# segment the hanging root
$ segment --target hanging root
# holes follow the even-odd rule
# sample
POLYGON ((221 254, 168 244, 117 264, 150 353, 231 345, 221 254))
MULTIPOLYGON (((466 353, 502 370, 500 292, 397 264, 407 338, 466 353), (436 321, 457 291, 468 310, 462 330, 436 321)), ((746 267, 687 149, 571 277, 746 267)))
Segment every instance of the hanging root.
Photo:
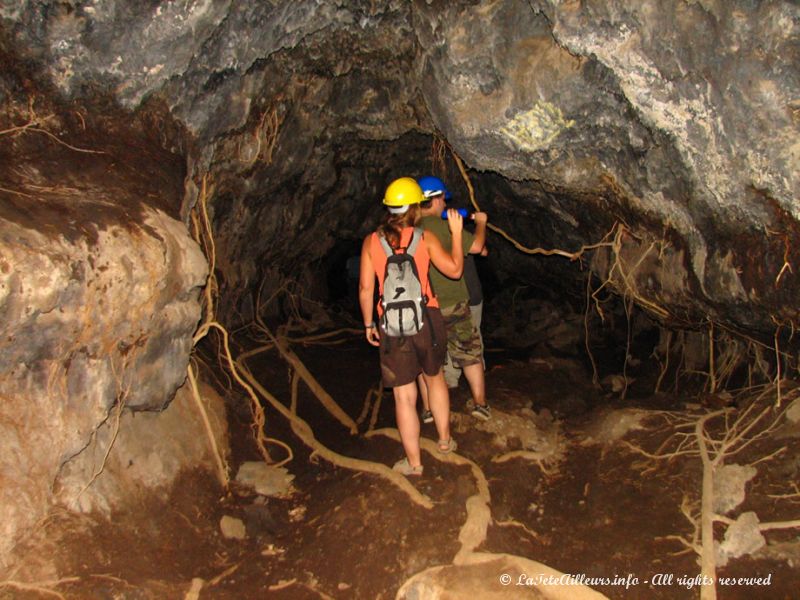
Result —
MULTIPOLYGON (((587 282, 587 294, 593 299, 599 315, 603 318, 603 312, 597 294, 608 285, 621 289, 628 319, 630 315, 631 304, 634 300, 662 320, 666 319, 669 315, 668 311, 639 294, 634 284, 632 276, 655 246, 656 242, 651 243, 650 247, 641 255, 637 263, 628 272, 620 256, 624 237, 627 233, 627 228, 621 223, 617 221, 598 243, 582 245, 578 250, 571 252, 559 249, 546 249, 539 247, 531 248, 520 243, 503 230, 491 223, 487 223, 487 228, 502 236, 518 250, 529 255, 541 254, 547 256, 556 255, 568 258, 572 261, 578 260, 588 251, 603 248, 609 248, 614 260, 609 270, 607 280, 591 294, 591 281, 587 282)), ((451 154, 458 167, 469 193, 470 200, 476 211, 480 211, 471 181, 460 158, 451 148, 451 154)), ((585 332, 585 344, 593 369, 593 385, 599 386, 597 367, 589 344, 588 301, 584 320, 585 332)), ((628 351, 626 355, 623 371, 625 386, 620 397, 624 398, 630 381, 627 376, 628 351)), ((630 323, 628 323, 628 347, 630 347, 630 323)))
MULTIPOLYGON (((623 248, 631 248, 625 242, 634 236, 623 223, 617 222, 598 243, 583 246, 572 252, 559 249, 530 248, 518 242, 507 233, 491 223, 486 224, 488 228, 506 239, 518 250, 527 254, 557 255, 574 260, 580 259, 588 251, 607 247, 609 254, 606 280, 596 289, 591 292, 591 271, 587 285, 587 297, 594 301, 594 306, 600 318, 605 319, 599 295, 607 286, 623 297, 628 318, 633 301, 661 322, 668 321, 679 322, 683 321, 641 293, 636 284, 635 275, 645 260, 655 252, 660 262, 667 243, 663 240, 653 240, 646 248, 642 247, 635 260, 623 257, 623 248)), ((756 366, 765 377, 768 370, 760 357, 762 348, 766 350, 767 345, 734 331, 715 321, 709 316, 705 322, 708 329, 710 359, 708 372, 698 373, 707 377, 706 388, 711 394, 723 388, 742 365, 744 358, 751 349, 756 353, 756 366), (724 329, 729 335, 723 339, 715 332, 716 328, 724 329), (742 350, 742 343, 745 339, 749 342, 746 349, 742 350), (722 348, 717 347, 720 341, 724 342, 722 348)), ((776 373, 773 380, 776 397, 775 406, 780 407, 783 402, 782 378, 784 361, 789 361, 791 357, 780 350, 779 341, 782 326, 790 326, 794 333, 794 322, 782 323, 774 318, 776 329, 772 351, 775 355, 776 373)), ((480 210, 470 178, 460 157, 441 138, 435 138, 432 153, 441 152, 443 145, 447 147, 460 172, 469 193, 470 202, 476 211, 480 210)), ((585 345, 593 370, 593 383, 598 384, 597 368, 589 342, 589 311, 588 302, 584 317, 585 345)), ((776 287, 786 271, 794 273, 789 259, 791 252, 788 236, 782 235, 784 246, 784 263, 775 280, 776 287)), ((668 343, 667 352, 656 386, 658 392, 669 367, 669 356, 670 348, 668 343)), ((677 393, 683 359, 676 365, 674 386, 677 393)), ((624 396, 629 382, 627 375, 628 358, 627 353, 623 369, 625 380, 624 396)), ((753 367, 748 364, 748 380, 752 385, 753 367)), ((630 324, 628 330, 628 345, 630 345, 630 324)), ((691 328, 699 325, 688 323, 691 328)))
POLYGON ((75 152, 94 154, 107 154, 102 151, 86 149, 73 146, 65 142, 49 131, 46 127, 50 126, 56 118, 54 114, 42 115, 37 114, 34 107, 35 101, 35 97, 30 97, 28 101, 27 113, 24 117, 28 120, 24 124, 5 129, 0 131, 0 137, 7 136, 18 136, 29 132, 42 134, 59 144, 75 152))
MULTIPOLYGON (((75 498, 80 498, 97 479, 103 472, 118 435, 120 427, 122 413, 124 409, 126 399, 130 390, 130 382, 123 390, 123 384, 122 382, 127 365, 131 358, 131 354, 127 354, 123 358, 122 362, 121 373, 117 373, 113 359, 111 361, 111 369, 114 377, 117 383, 116 414, 114 416, 113 426, 110 438, 101 463, 93 473, 89 480, 81 489, 77 494, 75 498)), ((92 432, 92 439, 96 440, 97 429, 92 432)), ((110 410, 107 418, 111 417, 110 410)))
MULTIPOLYGON (((606 246, 610 246, 612 244, 604 240, 600 243, 582 246, 579 250, 572 252, 559 249, 529 248, 520 243, 503 230, 491 223, 487 223, 487 228, 502 236, 514 246, 518 250, 524 253, 532 255, 539 254, 547 256, 554 255, 562 256, 574 260, 579 259, 586 251, 606 246)), ((463 178, 468 190, 471 203, 477 212, 481 210, 475 198, 474 188, 463 164, 460 158, 451 148, 451 154, 463 178)))
POLYGON ((234 361, 229 346, 227 330, 216 322, 209 322, 204 324, 195 336, 196 340, 202 339, 211 328, 216 329, 222 336, 225 356, 231 373, 236 381, 247 393, 250 399, 250 407, 253 420, 251 428, 256 446, 264 461, 270 464, 274 463, 265 445, 270 444, 278 445, 286 451, 287 457, 274 465, 279 466, 284 465, 294 457, 290 447, 282 441, 267 437, 264 432, 266 417, 258 397, 249 383, 243 379, 239 371, 239 363, 234 361))
POLYGON ((774 235, 780 235, 784 245, 783 264, 774 282, 774 287, 778 288, 781 279, 786 271, 793 274, 794 273, 789 258, 791 254, 791 247, 789 237, 786 233, 779 233, 767 229, 767 233, 774 235))
POLYGON ((209 190, 208 176, 204 175, 202 179, 197 203, 190 213, 193 226, 193 239, 203 248, 209 267, 209 272, 204 291, 204 298, 205 302, 204 311, 207 320, 214 320, 216 313, 215 300, 219 294, 219 288, 216 276, 216 255, 215 242, 207 207, 208 199, 213 192, 213 185, 209 190))
POLYGON ((435 136, 431 145, 431 158, 432 172, 438 174, 442 178, 446 178, 447 174, 446 154, 447 150, 447 144, 440 136, 435 136))
POLYGON ((194 372, 191 363, 187 366, 188 378, 190 383, 192 395, 198 410, 201 416, 209 442, 217 467, 218 478, 223 488, 227 489, 230 483, 229 476, 229 467, 218 445, 206 410, 201 397, 194 372))
POLYGON ((591 350, 589 339, 590 339, 589 328, 589 315, 591 303, 590 299, 592 295, 591 290, 591 285, 592 275, 590 271, 587 276, 586 298, 586 302, 584 314, 584 345, 592 367, 592 383, 595 388, 600 388, 600 382, 597 365, 593 354, 591 350))
POLYGON ((240 139, 238 150, 238 158, 246 168, 250 168, 259 160, 268 165, 272 164, 274 150, 283 118, 278 115, 277 108, 273 107, 263 113, 258 124, 251 135, 252 139, 243 145, 240 139))
MULTIPOLYGON (((205 289, 204 320, 193 337, 193 346, 196 346, 213 328, 221 335, 222 345, 222 352, 227 362, 228 369, 235 380, 247 393, 250 399, 250 406, 252 418, 251 429, 256 446, 263 460, 270 464, 274 462, 267 448, 267 444, 278 445, 286 451, 287 457, 275 465, 281 466, 292 460, 293 455, 290 447, 282 441, 267 437, 264 432, 266 417, 258 397, 250 386, 239 374, 230 350, 227 329, 215 320, 215 301, 218 295, 218 286, 215 273, 215 265, 216 255, 214 238, 207 207, 209 192, 207 176, 203 176, 198 203, 192 211, 192 218, 195 240, 204 248, 209 265, 209 275, 205 289)), ((215 439, 211 444, 215 456, 219 458, 218 444, 215 439)), ((222 480, 227 480, 227 474, 223 478, 220 474, 222 480)))
POLYGON ((673 334, 672 330, 667 330, 667 335, 665 352, 664 357, 664 363, 662 364, 656 350, 653 354, 660 365, 660 373, 655 385, 654 391, 655 395, 659 393, 662 382, 669 368, 669 361, 672 344, 672 338, 673 334))
POLYGON ((776 330, 774 336, 774 345, 776 369, 775 383, 776 389, 776 400, 775 404, 776 408, 780 407, 782 402, 781 389, 781 364, 782 366, 781 355, 779 345, 779 338, 781 325, 773 316, 773 320, 776 325, 776 330))
POLYGON ((591 247, 608 247, 611 255, 611 261, 606 280, 595 291, 592 296, 596 303, 597 310, 602 314, 599 304, 598 293, 607 286, 617 289, 624 298, 631 298, 639 305, 647 310, 662 321, 671 316, 667 310, 639 294, 633 278, 635 273, 647 257, 656 247, 656 241, 651 242, 647 249, 642 252, 637 261, 628 268, 628 264, 621 258, 625 237, 630 235, 628 230, 622 223, 616 223, 606 236, 602 242, 591 247), (613 233, 613 241, 609 242, 605 241, 609 238, 613 233))

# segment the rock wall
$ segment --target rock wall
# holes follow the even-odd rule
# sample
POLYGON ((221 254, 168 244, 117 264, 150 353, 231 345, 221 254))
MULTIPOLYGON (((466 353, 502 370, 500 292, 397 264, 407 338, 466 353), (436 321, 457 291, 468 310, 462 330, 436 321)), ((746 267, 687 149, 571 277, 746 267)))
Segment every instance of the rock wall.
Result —
MULTIPOLYGON (((81 127, 72 130, 69 117, 82 121, 61 108, 43 101, 11 106, 4 112, 0 150, 0 384, 0 565, 16 540, 49 510, 60 474, 71 462, 98 445, 99 431, 113 423, 125 423, 133 411, 161 411, 184 381, 194 332, 200 317, 199 293, 207 274, 206 259, 182 222, 175 217, 182 194, 184 167, 168 152, 154 145, 139 156, 127 154, 144 142, 132 134, 122 138, 118 129, 96 130, 99 119, 83 118, 81 127)), ((76 505, 79 488, 67 486, 60 495, 63 502, 76 505)))
MULTIPOLYGON (((192 334, 199 318, 198 290, 206 275, 206 261, 182 224, 159 211, 145 209, 141 224, 118 223, 96 233, 96 239, 68 238, 0 218, 0 334, 2 338, 0 388, 0 472, 1 558, 16 538, 16 533, 38 520, 49 506, 55 481, 61 469, 93 442, 96 431, 119 410, 161 410, 185 378, 192 334)), ((102 212, 102 207, 88 201, 82 208, 102 212)))
POLYGON ((170 485, 182 470, 198 467, 216 471, 213 443, 218 447, 224 458, 228 453, 228 432, 224 400, 209 385, 199 384, 200 398, 211 428, 210 432, 205 428, 200 411, 187 381, 176 393, 173 400, 161 411, 119 411, 116 406, 107 419, 100 425, 86 448, 63 466, 53 487, 56 501, 73 510, 83 512, 96 511, 107 513, 124 506, 137 496, 155 493, 166 497, 170 485))
MULTIPOLYGON (((572 249, 599 241, 615 223, 626 223, 633 239, 666 247, 673 256, 633 275, 638 295, 690 325, 710 318, 753 330, 773 331, 775 320, 789 325, 798 318, 793 299, 800 290, 794 271, 798 242, 798 99, 800 95, 798 36, 800 9, 796 2, 612 0, 591 2, 534 0, 427 2, 331 2, 300 0, 289 3, 259 2, 101 3, 22 2, 0 8, 4 44, 35 67, 57 95, 73 99, 101 89, 127 110, 136 110, 157 96, 193 142, 187 150, 190 177, 212 171, 217 191, 212 207, 218 238, 224 302, 258 286, 263 263, 280 273, 296 273, 332 249, 337 239, 354 240, 377 221, 381 190, 394 176, 429 172, 437 166, 430 144, 434 136, 442 136, 472 169, 473 180, 492 219, 524 244, 572 249), (659 280, 677 265, 685 284, 679 293, 661 294, 659 280)), ((499 240, 494 266, 521 279, 567 281, 576 275, 555 260, 534 269, 499 240)), ((184 219, 197 194, 190 183, 182 208, 184 219)), ((465 199, 459 174, 451 170, 446 177, 465 199)))
MULTIPOLYGON (((615 221, 627 224, 642 247, 654 242, 680 260, 667 260, 631 275, 638 292, 689 322, 708 318, 733 321, 751 328, 774 328, 772 319, 794 321, 798 314, 789 298, 799 290, 795 277, 786 277, 786 263, 794 264, 799 231, 798 123, 800 7, 794 2, 662 2, 654 1, 554 2, 521 0, 460 5, 417 5, 415 28, 422 50, 419 62, 422 91, 436 125, 472 167, 500 173, 516 181, 511 190, 522 212, 547 212, 562 247, 576 248, 589 239, 599 240, 615 221), (659 285, 661 278, 686 280, 679 295, 671 284, 659 285)), ((529 239, 534 222, 521 222, 516 211, 510 211, 507 223, 520 238, 529 239)))

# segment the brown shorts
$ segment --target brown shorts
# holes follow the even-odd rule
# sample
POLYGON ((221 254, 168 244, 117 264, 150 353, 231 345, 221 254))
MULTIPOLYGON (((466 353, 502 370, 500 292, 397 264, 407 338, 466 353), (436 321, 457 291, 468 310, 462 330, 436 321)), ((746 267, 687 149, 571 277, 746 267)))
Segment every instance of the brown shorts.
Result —
POLYGON ((418 334, 406 337, 390 337, 381 332, 380 345, 380 360, 383 384, 387 387, 394 387, 412 383, 423 370, 428 375, 436 375, 443 365, 447 348, 447 337, 443 319, 439 308, 427 308, 427 317, 424 328, 418 334))

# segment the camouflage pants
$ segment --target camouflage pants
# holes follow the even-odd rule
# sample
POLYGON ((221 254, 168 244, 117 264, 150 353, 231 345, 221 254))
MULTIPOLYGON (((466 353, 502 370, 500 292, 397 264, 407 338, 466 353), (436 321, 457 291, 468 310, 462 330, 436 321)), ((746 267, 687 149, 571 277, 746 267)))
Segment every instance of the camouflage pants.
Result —
POLYGON ((480 322, 482 310, 482 304, 471 308, 466 301, 450 307, 441 309, 447 331, 447 355, 444 367, 445 377, 448 387, 457 387, 459 378, 463 367, 483 362, 483 344, 480 332, 480 322))

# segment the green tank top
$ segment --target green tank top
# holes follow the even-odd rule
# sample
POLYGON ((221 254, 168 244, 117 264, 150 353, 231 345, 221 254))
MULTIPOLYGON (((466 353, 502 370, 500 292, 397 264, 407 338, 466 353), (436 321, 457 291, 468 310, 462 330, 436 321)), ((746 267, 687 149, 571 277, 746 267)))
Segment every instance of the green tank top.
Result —
MULTIPOLYGON (((460 302, 467 302, 470 298, 463 276, 456 280, 451 279, 439 272, 432 263, 429 274, 432 287, 441 308, 448 308, 460 302)), ((438 216, 426 216, 421 219, 419 224, 424 230, 434 234, 438 238, 446 252, 450 252, 452 238, 446 221, 438 216)), ((465 257, 474 239, 474 234, 464 230, 462 236, 462 245, 465 257)))

